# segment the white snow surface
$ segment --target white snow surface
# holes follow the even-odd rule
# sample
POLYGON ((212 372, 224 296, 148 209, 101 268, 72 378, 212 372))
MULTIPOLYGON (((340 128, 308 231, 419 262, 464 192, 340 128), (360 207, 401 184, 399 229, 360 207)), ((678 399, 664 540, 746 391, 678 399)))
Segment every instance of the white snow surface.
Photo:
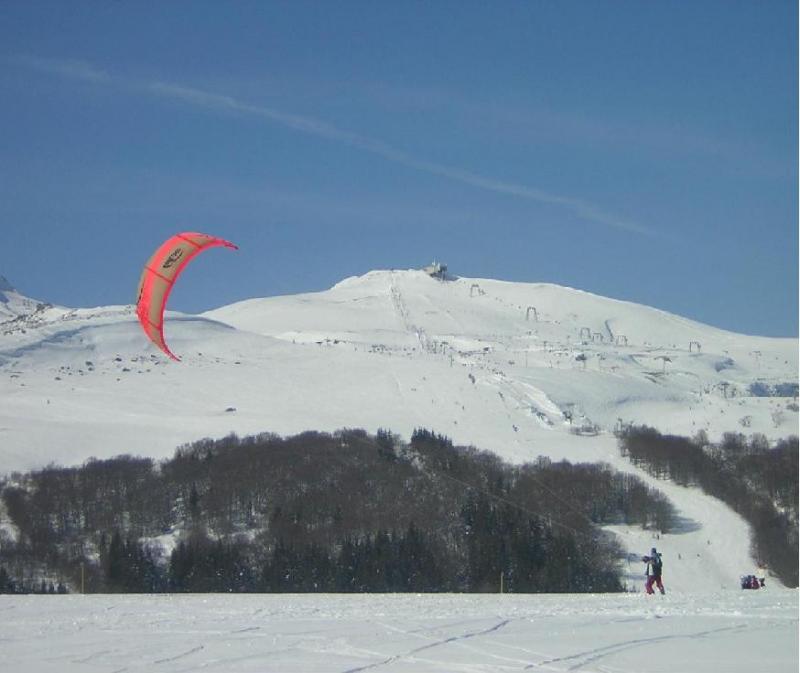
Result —
POLYGON ((158 671, 162 673, 197 671, 236 673, 355 673, 360 671, 470 673, 528 671, 582 671, 600 673, 795 673, 798 669, 798 592, 774 593, 768 590, 701 595, 688 592, 649 597, 639 594, 571 595, 450 595, 446 594, 294 595, 138 595, 0 596, 0 671, 34 673, 72 673, 158 671))
MULTIPOLYGON (((183 362, 171 362, 144 338, 131 305, 75 309, 50 307, 3 289, 8 318, 0 317, 0 473, 37 468, 52 462, 70 465, 126 453, 161 458, 171 456, 178 445, 206 437, 273 432, 285 435, 310 430, 332 431, 344 427, 387 428, 407 439, 416 427, 425 427, 519 463, 545 456, 577 462, 603 461, 637 475, 668 495, 680 512, 681 528, 657 540, 649 530, 613 528, 633 558, 656 546, 664 553, 666 583, 674 589, 713 592, 738 588, 738 575, 753 572, 747 524, 723 504, 699 491, 653 479, 620 457, 613 431, 620 423, 646 423, 666 432, 691 436, 702 428, 713 440, 728 431, 762 433, 773 439, 798 433, 797 401, 785 389, 797 385, 798 340, 737 335, 651 308, 558 286, 463 278, 442 282, 414 270, 374 272, 344 280, 325 292, 244 301, 196 316, 169 312, 165 331, 168 344, 183 362), (790 397, 755 397, 750 390, 753 384, 790 397)), ((630 563, 629 586, 641 585, 641 565, 630 563)))

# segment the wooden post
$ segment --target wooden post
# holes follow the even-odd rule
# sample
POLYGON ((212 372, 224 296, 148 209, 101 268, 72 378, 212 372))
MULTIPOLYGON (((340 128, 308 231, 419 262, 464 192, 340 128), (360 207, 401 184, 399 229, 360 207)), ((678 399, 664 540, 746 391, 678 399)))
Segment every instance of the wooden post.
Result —
POLYGON ((504 574, 501 570, 500 577, 500 594, 504 594, 504 574))
POLYGON ((85 567, 84 563, 81 563, 81 594, 85 594, 85 567))

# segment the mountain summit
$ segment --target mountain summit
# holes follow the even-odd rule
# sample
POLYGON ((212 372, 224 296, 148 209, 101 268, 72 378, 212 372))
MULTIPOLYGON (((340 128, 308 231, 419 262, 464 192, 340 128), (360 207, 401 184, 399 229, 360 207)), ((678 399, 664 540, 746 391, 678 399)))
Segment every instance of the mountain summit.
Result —
MULTIPOLYGON (((0 293, 9 292, 15 292, 14 288, 8 281, 4 276, 0 275, 0 293)), ((5 299, 0 295, 0 301, 3 301, 5 299)))
POLYGON ((25 296, 19 293, 4 276, 0 275, 0 325, 4 322, 11 320, 23 319, 27 316, 34 313, 43 311, 51 306, 25 296))

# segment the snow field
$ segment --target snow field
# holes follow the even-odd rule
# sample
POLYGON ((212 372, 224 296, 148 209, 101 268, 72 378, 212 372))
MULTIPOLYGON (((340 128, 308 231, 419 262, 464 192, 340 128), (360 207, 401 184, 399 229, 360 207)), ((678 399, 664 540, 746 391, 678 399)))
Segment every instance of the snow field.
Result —
POLYGON ((162 672, 354 673, 360 671, 469 673, 527 671, 581 671, 603 673, 754 673, 795 673, 798 663, 798 593, 762 591, 697 595, 690 592, 648 597, 641 594, 591 595, 387 595, 138 595, 0 596, 0 671, 33 673, 162 672))

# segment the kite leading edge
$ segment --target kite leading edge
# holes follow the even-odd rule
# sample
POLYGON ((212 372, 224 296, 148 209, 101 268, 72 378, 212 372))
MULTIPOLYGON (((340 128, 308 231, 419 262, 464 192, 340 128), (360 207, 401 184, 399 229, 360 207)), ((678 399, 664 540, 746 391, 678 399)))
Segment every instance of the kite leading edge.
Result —
POLYGON ((170 292, 178 277, 188 263, 199 253, 208 248, 219 246, 238 249, 236 245, 223 239, 205 234, 193 232, 183 232, 173 236, 164 242, 149 259, 142 272, 137 295, 136 312, 143 329, 148 338, 167 355, 174 360, 180 359, 169 350, 164 337, 164 312, 170 292))

